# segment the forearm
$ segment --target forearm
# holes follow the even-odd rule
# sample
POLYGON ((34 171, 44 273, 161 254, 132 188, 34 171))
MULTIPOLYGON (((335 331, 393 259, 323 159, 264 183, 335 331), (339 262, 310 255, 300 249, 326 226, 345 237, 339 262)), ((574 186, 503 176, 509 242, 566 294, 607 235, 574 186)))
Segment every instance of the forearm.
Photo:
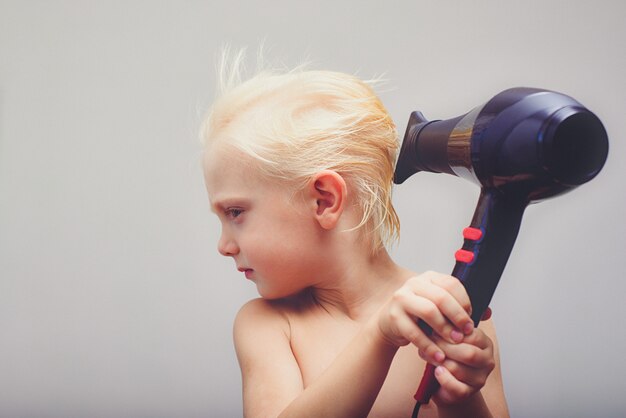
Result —
POLYGON ((442 404, 437 406, 439 418, 456 418, 461 417, 484 418, 494 418, 488 407, 480 391, 470 397, 467 401, 457 404, 442 404))
POLYGON ((387 343, 377 333, 377 328, 368 323, 331 364, 325 372, 302 392, 280 415, 280 417, 358 417, 367 416, 383 384, 392 361, 398 348, 387 343))

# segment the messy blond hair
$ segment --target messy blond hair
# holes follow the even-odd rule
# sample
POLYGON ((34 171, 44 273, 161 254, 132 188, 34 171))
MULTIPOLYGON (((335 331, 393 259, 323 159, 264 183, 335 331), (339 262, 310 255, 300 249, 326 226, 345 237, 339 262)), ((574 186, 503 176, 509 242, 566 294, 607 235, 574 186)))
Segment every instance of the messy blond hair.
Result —
POLYGON ((242 52, 229 62, 223 58, 219 73, 219 94, 205 120, 201 135, 206 145, 218 137, 257 160, 263 173, 270 178, 288 182, 302 187, 314 174, 322 170, 333 170, 342 175, 355 194, 362 217, 360 223, 352 229, 364 228, 375 251, 399 238, 399 220, 391 201, 392 182, 398 146, 396 127, 384 106, 369 84, 352 75, 328 71, 308 71, 301 68, 284 72, 263 70, 245 81, 240 80, 242 52))

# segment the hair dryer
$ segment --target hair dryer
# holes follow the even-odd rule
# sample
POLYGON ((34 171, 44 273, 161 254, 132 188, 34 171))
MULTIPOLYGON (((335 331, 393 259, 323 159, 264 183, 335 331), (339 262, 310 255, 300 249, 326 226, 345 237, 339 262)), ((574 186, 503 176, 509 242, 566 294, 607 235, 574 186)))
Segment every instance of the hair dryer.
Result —
MULTIPOLYGON (((603 167, 608 153, 608 138, 601 121, 581 104, 572 98, 561 93, 531 88, 512 88, 498 94, 484 104, 459 117, 445 120, 427 121, 419 111, 411 114, 396 167, 394 182, 398 185, 415 173, 421 171, 451 174, 471 180, 481 186, 481 192, 470 226, 463 231, 464 245, 455 255, 456 262, 452 275, 462 281, 469 295, 472 305, 472 318, 476 326, 490 302, 517 237, 523 213, 527 205, 571 190, 595 177, 603 167)), ((438 383, 434 377, 434 366, 428 364, 415 397, 417 401, 415 417, 420 404, 428 402, 431 396, 438 388, 438 383)), ((420 328, 429 334, 433 331, 420 319, 420 328)))

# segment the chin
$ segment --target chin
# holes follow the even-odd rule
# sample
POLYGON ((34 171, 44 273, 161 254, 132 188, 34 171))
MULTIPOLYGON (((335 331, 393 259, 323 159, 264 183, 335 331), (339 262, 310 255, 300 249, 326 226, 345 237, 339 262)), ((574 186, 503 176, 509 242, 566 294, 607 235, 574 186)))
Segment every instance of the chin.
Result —
POLYGON ((275 300, 284 299, 295 295, 301 292, 302 289, 291 290, 283 289, 269 289, 262 286, 257 286, 257 290, 259 294, 263 299, 268 300, 275 300))

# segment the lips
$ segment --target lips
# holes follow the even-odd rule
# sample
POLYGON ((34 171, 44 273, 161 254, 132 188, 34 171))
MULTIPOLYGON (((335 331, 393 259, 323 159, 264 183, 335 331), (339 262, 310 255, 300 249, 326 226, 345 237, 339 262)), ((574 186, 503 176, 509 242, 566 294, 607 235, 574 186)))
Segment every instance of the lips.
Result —
POLYGON ((246 278, 249 279, 251 279, 254 270, 252 269, 240 267, 239 266, 237 270, 244 273, 246 278))

